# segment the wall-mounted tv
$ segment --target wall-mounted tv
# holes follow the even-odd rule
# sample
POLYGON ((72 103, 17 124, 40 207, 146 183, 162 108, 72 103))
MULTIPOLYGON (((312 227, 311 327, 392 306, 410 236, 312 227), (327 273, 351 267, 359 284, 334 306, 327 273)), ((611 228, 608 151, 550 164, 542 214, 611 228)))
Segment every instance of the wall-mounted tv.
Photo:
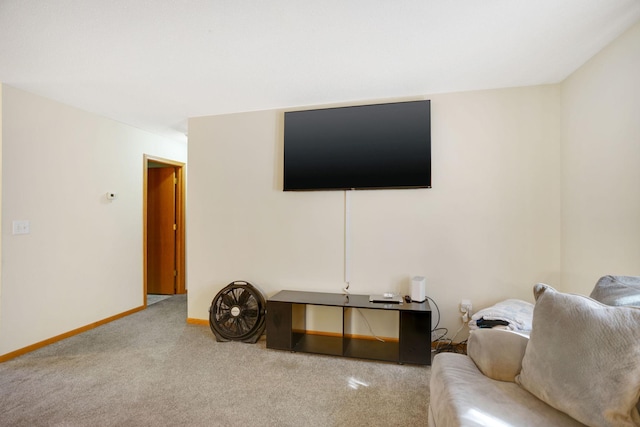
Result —
POLYGON ((358 189, 431 188, 431 145, 430 100, 414 101, 285 112, 284 131, 284 191, 343 190, 358 189))

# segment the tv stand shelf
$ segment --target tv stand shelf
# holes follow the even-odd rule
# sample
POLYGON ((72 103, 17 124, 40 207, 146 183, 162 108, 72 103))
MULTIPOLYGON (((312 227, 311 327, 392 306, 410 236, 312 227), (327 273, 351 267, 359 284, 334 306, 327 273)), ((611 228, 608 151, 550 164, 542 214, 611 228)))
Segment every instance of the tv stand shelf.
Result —
POLYGON ((283 290, 267 300, 266 325, 267 348, 328 355, 427 365, 431 364, 431 310, 428 302, 418 303, 370 303, 368 295, 361 295, 309 292, 283 290), (347 333, 346 322, 354 309, 381 310, 397 314, 399 327, 397 340, 378 341, 375 337, 363 337, 347 333), (342 314, 342 333, 325 333, 306 330, 306 306, 339 307, 342 314))

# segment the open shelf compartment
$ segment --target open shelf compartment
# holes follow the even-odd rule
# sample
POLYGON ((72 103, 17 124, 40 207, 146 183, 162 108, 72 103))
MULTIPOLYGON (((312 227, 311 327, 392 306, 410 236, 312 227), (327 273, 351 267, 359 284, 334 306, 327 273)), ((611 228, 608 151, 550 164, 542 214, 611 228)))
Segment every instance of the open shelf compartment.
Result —
POLYGON ((343 325, 341 321, 334 330, 323 331, 316 328, 316 324, 321 322, 314 318, 326 316, 335 319, 340 319, 342 315, 342 307, 308 304, 291 304, 292 328, 292 350, 298 352, 302 352, 331 355, 336 356, 342 356, 344 352, 344 345, 342 333, 343 325), (307 327, 312 327, 312 330, 308 330, 307 327))

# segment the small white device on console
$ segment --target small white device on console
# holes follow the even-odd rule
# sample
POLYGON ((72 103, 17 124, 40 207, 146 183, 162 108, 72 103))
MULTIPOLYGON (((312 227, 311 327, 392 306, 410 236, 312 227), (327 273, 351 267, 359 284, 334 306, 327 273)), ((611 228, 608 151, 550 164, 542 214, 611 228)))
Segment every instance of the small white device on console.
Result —
POLYGON ((385 303, 402 304, 403 300, 401 296, 388 292, 381 295, 369 295, 369 301, 373 303, 385 303))
POLYGON ((412 278, 411 289, 411 294, 410 294, 412 302, 424 302, 426 299, 426 281, 425 277, 421 276, 415 276, 412 278))

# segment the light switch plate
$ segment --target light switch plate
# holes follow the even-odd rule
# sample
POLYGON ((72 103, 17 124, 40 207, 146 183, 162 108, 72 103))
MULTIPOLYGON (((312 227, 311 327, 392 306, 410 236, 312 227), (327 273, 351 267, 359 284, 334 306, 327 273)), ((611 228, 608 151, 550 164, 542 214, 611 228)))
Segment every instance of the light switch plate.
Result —
POLYGON ((27 220, 14 220, 12 224, 13 228, 13 235, 28 234, 30 233, 30 222, 27 220))

